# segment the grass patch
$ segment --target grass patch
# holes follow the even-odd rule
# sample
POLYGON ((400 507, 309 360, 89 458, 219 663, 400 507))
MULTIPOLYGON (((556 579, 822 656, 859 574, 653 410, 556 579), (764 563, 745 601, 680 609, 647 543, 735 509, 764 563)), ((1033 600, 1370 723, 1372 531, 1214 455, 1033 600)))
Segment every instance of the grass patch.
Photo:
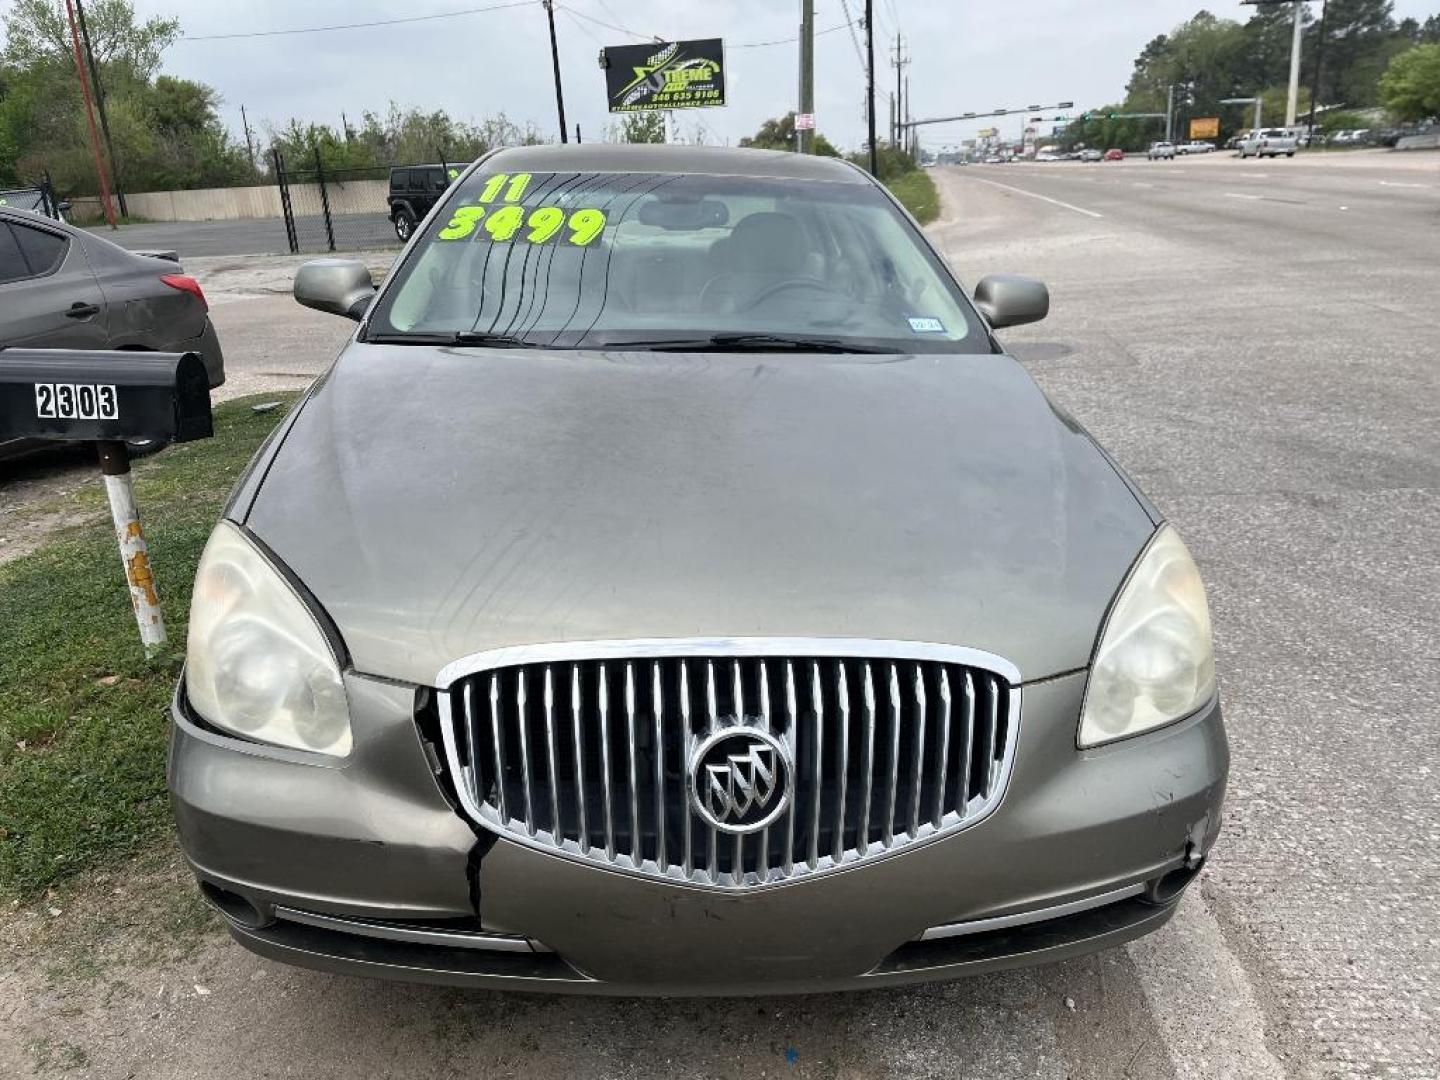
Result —
MULTIPOLYGON (((25 896, 79 872, 134 854, 169 827, 164 777, 168 703, 181 660, 192 580, 198 557, 236 476, 285 412, 253 413, 254 398, 226 403, 215 408, 215 439, 172 447, 135 465, 135 484, 172 646, 168 653, 147 661, 140 645, 109 520, 66 530, 42 548, 0 567, 0 782, 0 896, 25 896)), ((103 493, 88 488, 74 496, 77 504, 103 508, 103 493)), ((268 394, 263 399, 292 401, 295 394, 268 394)))
POLYGON ((939 215, 940 209, 938 192, 933 180, 926 170, 917 168, 889 179, 885 182, 892 192, 922 225, 932 223, 939 215))

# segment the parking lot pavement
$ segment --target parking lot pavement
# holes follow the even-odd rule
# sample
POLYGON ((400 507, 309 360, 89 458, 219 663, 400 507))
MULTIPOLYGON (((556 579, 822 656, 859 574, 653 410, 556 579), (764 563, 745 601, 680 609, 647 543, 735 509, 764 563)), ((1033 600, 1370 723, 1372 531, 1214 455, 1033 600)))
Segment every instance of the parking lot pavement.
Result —
MULTIPOLYGON (((617 1001, 474 993, 325 976, 259 961, 211 930, 197 948, 161 965, 123 967, 90 983, 48 983, 35 962, 0 987, 0 1073, 4 1075, 6 1028, 90 1048, 85 1074, 98 1077, 360 1076, 727 1077, 1239 1078, 1440 1075, 1440 960, 1436 946, 1437 712, 1436 667, 1440 453, 1440 315, 1435 310, 1437 211, 1418 194, 1368 202, 1357 172, 1354 215, 1332 209, 1281 164, 1257 191, 1306 206, 1225 197, 1228 181, 1153 182, 1128 165, 1088 180, 1080 168, 936 169, 946 214, 930 231, 967 283, 995 270, 1038 274, 1053 288, 1050 320, 1002 335, 1061 406, 1089 426, 1181 528, 1208 578, 1234 759, 1226 826, 1214 858, 1168 928, 1143 941, 1077 962, 910 990, 789 999, 617 1001)), ((298 308, 284 296, 245 295, 213 307, 234 372, 290 371, 298 381, 323 368, 352 324, 298 308)), ((187 886, 175 880, 128 882, 93 899, 106 923, 144 928, 154 898, 187 886)))
POLYGON ((1127 950, 1179 1074, 1218 1075, 1216 1053, 1227 1045, 1291 1076, 1440 1076, 1440 905, 1430 851, 1440 819, 1440 693, 1434 681, 1440 580, 1440 307, 1440 188, 1382 185, 1396 175, 1357 166, 1326 170, 1284 161, 1225 165, 939 169, 947 216, 932 231, 969 282, 992 270, 1034 273, 1052 286, 1052 315, 1046 322, 1002 334, 1052 396, 1098 436, 1182 530, 1208 579, 1233 758, 1226 828, 1195 904, 1161 934, 1127 950))

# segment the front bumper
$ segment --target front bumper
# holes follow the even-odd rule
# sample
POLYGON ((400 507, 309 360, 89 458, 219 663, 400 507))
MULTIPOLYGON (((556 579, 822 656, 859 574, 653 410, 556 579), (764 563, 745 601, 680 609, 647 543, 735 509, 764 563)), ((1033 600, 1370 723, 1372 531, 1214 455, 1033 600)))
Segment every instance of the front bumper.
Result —
POLYGON ((1123 942, 1157 928, 1173 914, 1174 886, 1183 884, 1217 835, 1229 757, 1217 701, 1179 725, 1087 752, 1073 745, 1085 678, 1079 673, 1026 685, 1013 775, 1002 803, 990 817, 970 828, 831 875, 732 894, 611 872, 474 832, 453 809, 414 721, 412 689, 354 675, 346 677, 357 749, 344 763, 250 745, 204 730, 175 710, 169 781, 182 844, 207 893, 228 908, 236 940, 265 956, 328 970, 440 983, 612 994, 718 994, 807 992, 915 982, 1057 959, 1123 942), (961 934, 921 940, 928 929, 959 923, 961 934), (1149 883, 1149 898, 1132 894, 1149 883))

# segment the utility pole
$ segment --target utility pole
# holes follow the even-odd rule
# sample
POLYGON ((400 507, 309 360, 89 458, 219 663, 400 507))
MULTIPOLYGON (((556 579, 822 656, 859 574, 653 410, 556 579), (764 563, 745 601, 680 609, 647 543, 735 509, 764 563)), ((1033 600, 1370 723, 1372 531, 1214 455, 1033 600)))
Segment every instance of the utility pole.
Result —
POLYGON ((90 84, 82 56, 82 52, 72 0, 66 0, 66 8, 71 34, 74 59, 79 77, 85 106, 91 145, 101 192, 102 203, 107 221, 112 231, 117 228, 115 210, 111 200, 109 181, 101 151, 90 84))
POLYGON ((1325 41, 1326 19, 1327 10, 1325 0, 1321 0, 1321 13, 1318 30, 1317 48, 1312 83, 1312 89, 1307 126, 1307 143, 1313 143, 1313 135, 1320 82, 1320 75, 1325 41))
POLYGON ((894 118, 894 127, 892 135, 892 145, 900 148, 905 137, 904 121, 907 114, 906 105, 907 95, 903 78, 903 69, 910 64, 910 59, 904 56, 901 35, 897 30, 894 55, 892 62, 896 70, 894 118))
MULTIPOLYGON (((1295 125, 1298 112, 1298 98, 1303 30, 1304 0, 1240 0, 1242 5, 1259 7, 1288 2, 1291 3, 1293 17, 1292 46, 1290 62, 1285 126, 1289 128, 1295 125)), ((1321 35, 1323 43, 1323 22, 1324 0, 1322 0, 1322 18, 1321 35)), ((1312 92, 1312 117, 1313 115, 1313 90, 1312 92)))
POLYGON ((1293 7, 1293 28, 1285 124, 1287 128, 1293 128, 1297 118, 1300 71, 1301 47, 1303 35, 1303 14, 1304 6, 1302 0, 1295 0, 1293 7))
POLYGON ((918 143, 917 132, 907 124, 911 118, 911 112, 912 104, 910 92, 910 81, 907 75, 905 81, 905 97, 906 109, 904 117, 906 124, 904 128, 906 139, 906 152, 914 159, 918 143))
POLYGON ((1173 142, 1174 85, 1172 84, 1168 87, 1167 96, 1166 124, 1165 133, 1165 142, 1173 142))
POLYGON ((244 134, 247 147, 247 154, 252 170, 256 168, 253 142, 244 105, 242 104, 240 108, 242 119, 242 127, 244 134))
POLYGON ((865 14, 867 86, 867 118, 869 149, 869 164, 872 175, 878 177, 876 135, 874 67, 873 12, 873 0, 866 0, 865 14))
POLYGON ((128 209, 120 181, 118 160, 115 152, 108 123, 105 92, 99 74, 88 32, 82 0, 74 0, 76 12, 88 68, 93 86, 99 119, 121 215, 128 216, 128 209))
MULTIPOLYGON (((799 113, 810 117, 813 125, 814 65, 814 0, 801 0, 802 13, 799 45, 800 51, 799 64, 800 70, 799 113)), ((814 128, 797 130, 798 151, 802 153, 813 153, 814 143, 814 128)))
POLYGON ((568 134, 564 106, 560 64, 553 12, 553 0, 543 0, 543 5, 547 13, 553 66, 560 139, 562 144, 568 142, 568 134))

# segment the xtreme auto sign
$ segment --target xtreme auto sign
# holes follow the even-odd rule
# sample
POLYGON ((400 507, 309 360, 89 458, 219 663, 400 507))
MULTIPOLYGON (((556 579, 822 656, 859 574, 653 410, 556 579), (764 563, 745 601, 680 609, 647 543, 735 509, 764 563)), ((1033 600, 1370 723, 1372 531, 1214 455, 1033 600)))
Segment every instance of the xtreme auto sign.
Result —
POLYGON ((613 113, 721 106, 725 104, 723 40, 716 38, 653 44, 607 47, 601 55, 605 71, 609 112, 613 113))

